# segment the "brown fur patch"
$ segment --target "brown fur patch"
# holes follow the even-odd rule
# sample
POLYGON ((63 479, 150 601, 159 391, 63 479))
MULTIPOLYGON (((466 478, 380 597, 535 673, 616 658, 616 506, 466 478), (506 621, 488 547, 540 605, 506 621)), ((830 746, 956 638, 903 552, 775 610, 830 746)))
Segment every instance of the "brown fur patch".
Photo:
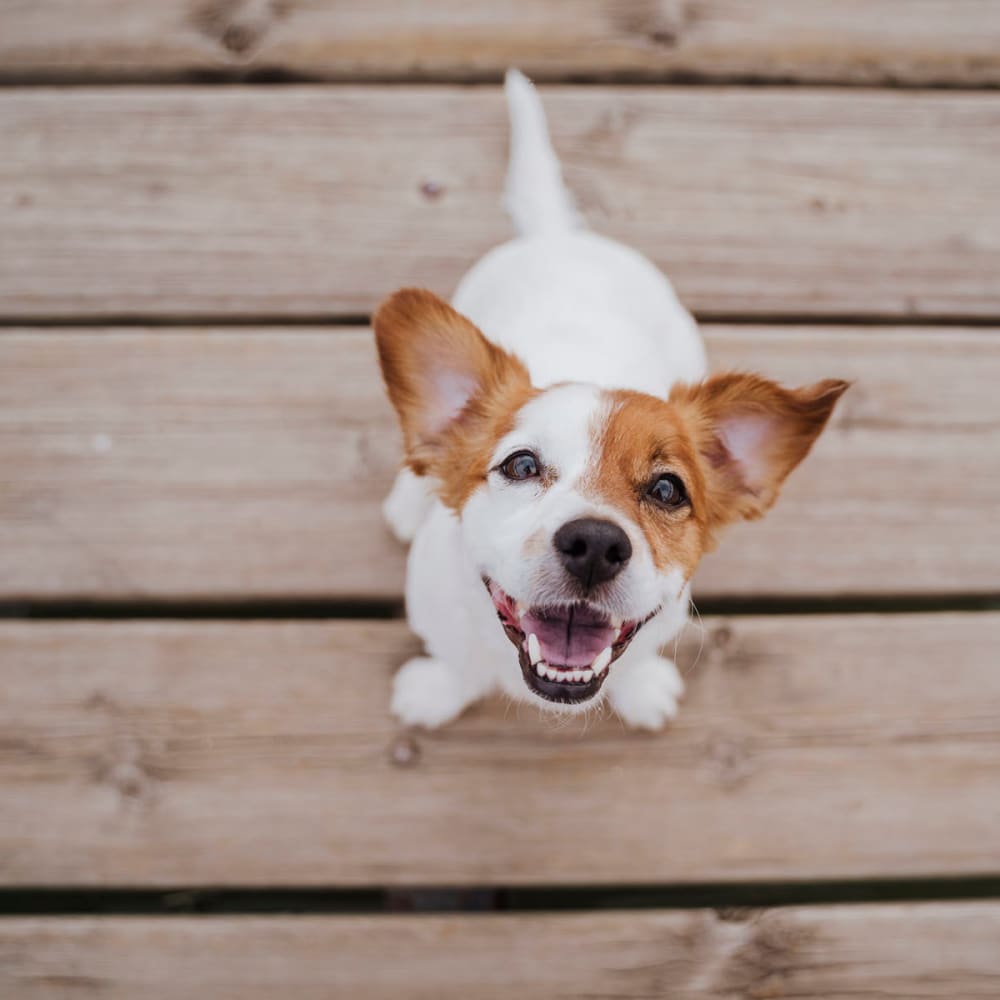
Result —
POLYGON ((700 462, 681 417, 669 403, 646 394, 628 391, 614 391, 606 394, 611 406, 599 442, 600 455, 598 468, 583 489, 621 512, 641 528, 650 546, 656 567, 661 571, 670 566, 679 566, 687 579, 692 574, 703 553, 708 532, 704 514, 704 482, 700 462), (683 481, 691 498, 691 505, 671 511, 657 504, 645 494, 653 479, 665 472, 674 473, 683 481))
POLYGON ((512 429, 516 412, 536 394, 522 361, 488 341, 474 324, 432 293, 421 289, 403 289, 390 296, 378 309, 373 320, 379 357, 388 395, 397 412, 403 433, 406 462, 417 474, 434 476, 440 483, 439 494, 443 502, 457 512, 477 486, 486 479, 495 443, 512 429), (449 414, 441 404, 441 378, 469 389, 469 399, 457 413, 449 414))
POLYGON ((600 464, 586 488, 639 525, 649 543, 657 569, 678 565, 689 579, 703 554, 714 549, 718 530, 733 521, 761 517, 773 504, 787 475, 804 459, 828 420, 836 402, 849 384, 831 379, 803 389, 789 390, 757 375, 727 374, 715 376, 697 385, 675 387, 668 402, 638 392, 620 391, 607 393, 611 408, 599 440, 600 464), (686 486, 691 505, 672 510, 665 509, 645 496, 650 484, 659 474, 676 473, 686 486), (748 420, 762 429, 755 439, 754 462, 746 466, 735 460, 726 447, 726 430, 748 420))
POLYGON ((492 455, 498 442, 513 429, 517 412, 538 393, 531 385, 525 372, 525 380, 511 378, 474 398, 444 436, 440 457, 428 467, 428 472, 441 480, 439 496, 446 505, 456 512, 460 510, 474 490, 487 480, 492 455))
POLYGON ((737 519, 758 519, 773 505, 787 476, 806 457, 828 420, 838 399, 850 385, 841 380, 827 380, 799 389, 787 389, 756 374, 727 373, 716 375, 695 386, 676 386, 669 400, 683 417, 695 446, 702 457, 712 524, 718 527, 737 519), (726 430, 749 420, 761 426, 759 443, 753 449, 753 462, 747 465, 736 460, 726 444, 726 430))

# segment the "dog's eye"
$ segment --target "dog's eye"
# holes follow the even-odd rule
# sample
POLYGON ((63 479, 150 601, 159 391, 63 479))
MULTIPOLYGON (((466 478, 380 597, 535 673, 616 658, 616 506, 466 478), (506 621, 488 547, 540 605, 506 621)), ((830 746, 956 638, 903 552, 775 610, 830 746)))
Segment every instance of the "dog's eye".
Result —
POLYGON ((682 480, 677 476, 671 473, 667 473, 659 476, 651 483, 647 491, 649 496, 660 505, 669 508, 677 508, 688 502, 688 496, 682 480))
POLYGON ((539 464, 535 455, 529 451, 520 451, 513 454, 503 461, 499 467, 504 476, 511 480, 524 480, 537 477, 539 473, 539 464))

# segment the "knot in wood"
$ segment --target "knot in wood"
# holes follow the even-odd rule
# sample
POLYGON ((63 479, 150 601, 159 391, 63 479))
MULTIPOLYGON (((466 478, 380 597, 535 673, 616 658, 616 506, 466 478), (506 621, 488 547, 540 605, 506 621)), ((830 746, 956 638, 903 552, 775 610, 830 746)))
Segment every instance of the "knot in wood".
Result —
POLYGON ((713 631, 711 636, 712 644, 716 649, 723 650, 729 646, 733 637, 733 632, 731 627, 724 623, 717 626, 713 631))
POLYGON ((753 767, 748 750, 742 741, 727 737, 722 737, 712 742, 708 749, 707 759, 718 783, 727 788, 737 787, 749 779, 753 771, 753 767))
POLYGON ((390 749, 390 760, 396 767, 412 767, 418 763, 421 754, 420 747, 416 740, 411 735, 402 735, 395 740, 390 749))
POLYGON ((445 190, 443 185, 435 181, 427 180, 422 183, 420 187, 421 194, 428 200, 434 201, 439 199, 444 194, 445 190))
POLYGON ((131 799, 140 798, 146 791, 148 783, 148 778, 144 771, 136 762, 122 761, 113 765, 108 772, 108 779, 124 797, 131 799))

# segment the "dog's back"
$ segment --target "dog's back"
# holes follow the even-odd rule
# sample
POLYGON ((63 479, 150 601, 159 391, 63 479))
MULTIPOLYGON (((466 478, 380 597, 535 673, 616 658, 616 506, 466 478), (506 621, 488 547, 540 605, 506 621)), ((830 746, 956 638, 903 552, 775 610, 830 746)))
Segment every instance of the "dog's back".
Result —
POLYGON ((694 323, 662 273, 637 251, 587 230, 562 179, 559 165, 549 139, 544 112, 533 85, 514 69, 507 74, 506 87, 511 123, 511 148, 505 203, 520 236, 488 253, 464 277, 454 297, 454 306, 480 327, 489 338, 526 362, 535 385, 542 386, 568 381, 581 381, 611 388, 630 388, 663 397, 675 381, 699 381, 707 370, 703 347, 694 323))

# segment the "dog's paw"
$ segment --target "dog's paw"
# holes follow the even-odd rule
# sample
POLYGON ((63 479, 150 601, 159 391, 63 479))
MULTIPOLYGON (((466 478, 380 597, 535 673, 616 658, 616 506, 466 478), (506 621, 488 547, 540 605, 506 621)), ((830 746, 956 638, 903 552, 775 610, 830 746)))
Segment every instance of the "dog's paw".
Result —
POLYGON ((394 678, 391 705, 392 712, 403 724, 428 728, 437 728, 451 721, 458 716, 469 703, 454 669, 442 660, 426 657, 417 657, 410 660, 401 667, 394 678))
POLYGON ((428 489, 425 479, 417 476, 407 468, 403 468, 398 474, 391 490, 382 505, 383 516, 390 529, 399 541, 407 544, 411 542, 427 514, 432 501, 432 495, 428 489))
POLYGON ((609 691, 609 696, 612 706, 627 725, 633 728, 649 730, 660 730, 677 715, 679 701, 684 691, 684 683, 675 665, 671 660, 657 656, 651 656, 623 666, 618 676, 613 676, 609 691))

